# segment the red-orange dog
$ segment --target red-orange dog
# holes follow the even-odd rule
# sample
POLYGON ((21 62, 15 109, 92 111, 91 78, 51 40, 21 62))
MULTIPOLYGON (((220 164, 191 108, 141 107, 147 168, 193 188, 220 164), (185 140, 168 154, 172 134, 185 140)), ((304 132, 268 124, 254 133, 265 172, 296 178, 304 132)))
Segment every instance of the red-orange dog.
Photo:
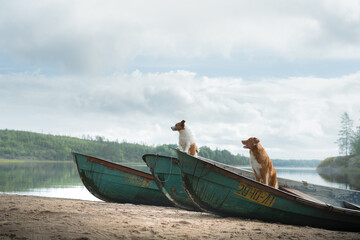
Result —
POLYGON ((249 149, 250 155, 250 163, 252 167, 255 176, 255 180, 275 188, 278 188, 278 184, 276 175, 276 171, 270 159, 265 150, 260 143, 259 139, 255 137, 252 137, 247 140, 243 140, 244 148, 249 149))

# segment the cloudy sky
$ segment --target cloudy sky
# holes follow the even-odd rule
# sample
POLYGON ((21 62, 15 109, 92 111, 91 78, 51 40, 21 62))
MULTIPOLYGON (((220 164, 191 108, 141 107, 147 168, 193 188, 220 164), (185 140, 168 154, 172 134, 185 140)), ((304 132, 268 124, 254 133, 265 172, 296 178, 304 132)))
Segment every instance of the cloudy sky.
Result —
POLYGON ((111 140, 134 142, 152 145, 178 143, 178 134, 170 130, 170 126, 184 118, 194 134, 199 145, 222 149, 248 156, 248 151, 242 148, 241 140, 253 136, 259 137, 271 158, 290 159, 322 159, 339 153, 335 143, 340 126, 341 114, 347 112, 354 121, 354 127, 360 124, 360 1, 280 1, 156 1, 42 1, 0 0, 0 129, 11 129, 80 137, 86 135, 94 136, 99 135, 111 140))

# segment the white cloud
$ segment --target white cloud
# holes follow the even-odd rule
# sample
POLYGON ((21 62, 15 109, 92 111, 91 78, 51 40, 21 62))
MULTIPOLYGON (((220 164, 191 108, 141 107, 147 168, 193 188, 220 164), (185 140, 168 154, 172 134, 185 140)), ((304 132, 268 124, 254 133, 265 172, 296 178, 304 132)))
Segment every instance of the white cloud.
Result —
POLYGON ((208 61, 212 58, 231 59, 239 55, 250 60, 254 57, 260 58, 265 55, 275 56, 287 59, 360 59, 360 5, 358 1, 295 1, 290 2, 266 1, 257 2, 231 1, 224 2, 212 1, 183 1, 179 2, 159 1, 78 1, 52 1, 48 2, 38 1, 2 1, 0 12, 0 52, 7 53, 13 61, 43 66, 49 65, 67 72, 79 72, 83 73, 106 72, 114 69, 123 70, 139 57, 154 59, 163 58, 180 60, 183 64, 191 60, 208 61))
POLYGON ((241 147, 240 140, 252 136, 258 136, 272 156, 280 158, 322 158, 337 153, 336 141, 340 115, 346 110, 356 123, 359 117, 358 95, 360 91, 358 63, 360 59, 360 1, 258 1, 254 2, 244 1, 118 1, 14 1, 1 1, 0 16, 0 108, 2 116, 0 127, 80 136, 84 134, 103 135, 109 138, 154 144, 176 143, 177 135, 168 128, 180 119, 185 119, 193 129, 200 144, 247 154, 241 147))
POLYGON ((347 111, 356 124, 359 117, 360 104, 358 100, 360 89, 360 72, 337 78, 326 78, 303 77, 283 79, 264 79, 255 83, 239 78, 211 78, 184 71, 176 71, 160 73, 143 73, 136 71, 131 74, 116 74, 105 77, 82 78, 78 77, 54 77, 44 76, 39 73, 27 73, 0 75, 0 109, 3 115, 0 128, 20 129, 78 136, 87 135, 102 135, 110 139, 151 144, 177 143, 177 134, 169 129, 175 122, 185 119, 195 134, 199 144, 222 149, 226 148, 235 153, 248 154, 242 147, 240 140, 253 136, 259 137, 273 158, 291 158, 318 159, 337 154, 336 140, 340 122, 340 115, 347 111))

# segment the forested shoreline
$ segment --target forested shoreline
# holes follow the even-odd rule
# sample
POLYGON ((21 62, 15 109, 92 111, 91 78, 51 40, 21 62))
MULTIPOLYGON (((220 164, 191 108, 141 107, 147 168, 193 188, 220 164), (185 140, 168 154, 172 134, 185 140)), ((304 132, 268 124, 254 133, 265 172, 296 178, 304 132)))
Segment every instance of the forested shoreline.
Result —
MULTIPOLYGON (((56 161, 72 160, 71 152, 77 152, 98 157, 116 162, 123 162, 142 163, 142 155, 149 153, 171 156, 175 157, 176 153, 174 150, 177 146, 176 144, 165 144, 156 146, 152 146, 141 144, 124 142, 110 141, 101 136, 78 138, 66 136, 59 136, 55 135, 5 129, 0 131, 0 158, 7 159, 15 159, 58 160, 56 161)), ((237 165, 248 165, 249 162, 248 158, 239 154, 235 156, 226 150, 213 150, 205 146, 200 148, 200 155, 204 157, 228 164, 237 165)))
POLYGON ((346 156, 342 156, 332 157, 327 158, 320 163, 317 168, 317 172, 322 175, 342 175, 351 173, 355 173, 359 174, 360 172, 360 155, 350 155, 346 156))
POLYGON ((339 153, 345 156, 341 156, 329 157, 325 159, 318 165, 317 169, 320 174, 344 174, 350 172, 360 172, 360 126, 357 126, 355 131, 353 128, 353 120, 351 120, 347 112, 344 112, 341 117, 341 127, 338 134, 338 138, 336 141, 339 147, 339 153))
MULTIPOLYGON (((133 143, 110 141, 101 136, 78 138, 66 136, 62 136, 24 131, 12 130, 0 130, 0 158, 5 159, 47 160, 52 160, 61 161, 72 160, 71 152, 77 152, 98 157, 116 162, 121 162, 142 163, 142 155, 149 153, 171 156, 175 156, 176 152, 173 150, 178 146, 175 144, 166 144, 155 146, 133 143)), ((206 146, 200 147, 200 156, 204 157, 227 164, 234 165, 249 165, 249 158, 239 154, 235 155, 226 150, 213 150, 206 146)), ((279 160, 273 159, 274 166, 283 167, 315 167, 319 164, 320 160, 279 160)))

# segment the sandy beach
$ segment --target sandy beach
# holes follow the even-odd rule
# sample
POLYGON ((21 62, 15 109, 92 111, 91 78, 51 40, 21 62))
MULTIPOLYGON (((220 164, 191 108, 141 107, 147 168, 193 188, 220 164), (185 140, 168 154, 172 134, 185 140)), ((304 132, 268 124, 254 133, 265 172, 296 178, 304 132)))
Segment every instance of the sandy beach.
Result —
POLYGON ((122 204, 76 200, 14 195, 0 194, 0 239, 343 239, 360 239, 360 233, 332 231, 308 227, 302 227, 235 218, 224 218, 207 213, 186 211, 177 208, 127 204, 122 204))

